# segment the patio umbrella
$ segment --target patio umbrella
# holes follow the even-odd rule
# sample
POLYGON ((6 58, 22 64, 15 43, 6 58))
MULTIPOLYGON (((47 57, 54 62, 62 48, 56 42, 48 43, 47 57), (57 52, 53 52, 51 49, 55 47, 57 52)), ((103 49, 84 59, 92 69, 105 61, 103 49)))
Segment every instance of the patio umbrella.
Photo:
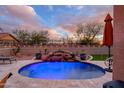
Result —
MULTIPOLYGON (((113 20, 111 16, 109 15, 111 14, 107 14, 107 15, 104 21, 105 23, 104 33, 103 40, 103 45, 107 46, 108 48, 108 57, 112 56, 111 55, 111 53, 110 49, 113 44, 113 33, 112 20, 113 20)), ((109 59, 109 66, 108 70, 111 71, 111 64, 109 59)))

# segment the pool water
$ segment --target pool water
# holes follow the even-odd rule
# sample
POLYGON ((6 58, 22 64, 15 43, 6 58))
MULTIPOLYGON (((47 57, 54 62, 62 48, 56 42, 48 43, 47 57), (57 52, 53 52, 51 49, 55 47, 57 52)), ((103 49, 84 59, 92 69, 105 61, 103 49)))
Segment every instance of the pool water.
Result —
POLYGON ((84 62, 38 62, 36 63, 30 64, 23 67, 19 70, 19 74, 22 74, 20 75, 32 78, 46 79, 55 80, 76 79, 88 79, 97 78, 103 76, 105 73, 104 69, 96 65, 84 62))

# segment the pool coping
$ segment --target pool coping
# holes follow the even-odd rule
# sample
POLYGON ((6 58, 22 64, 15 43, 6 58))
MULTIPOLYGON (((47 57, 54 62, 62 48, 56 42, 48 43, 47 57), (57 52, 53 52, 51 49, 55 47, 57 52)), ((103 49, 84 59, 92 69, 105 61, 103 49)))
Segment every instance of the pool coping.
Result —
POLYGON ((106 74, 98 78, 89 79, 73 80, 51 80, 41 79, 37 79, 25 77, 19 74, 18 71, 20 68, 26 65, 31 64, 35 62, 39 62, 39 60, 25 60, 23 61, 19 61, 14 68, 10 68, 12 69, 10 70, 13 74, 13 76, 8 80, 6 86, 4 87, 11 88, 16 88, 14 87, 21 88, 41 88, 39 87, 44 88, 61 88, 61 87, 63 88, 72 87, 70 88, 75 87, 84 87, 82 88, 87 87, 87 88, 89 87, 93 88, 94 87, 102 87, 102 84, 112 79, 109 78, 111 78, 111 74, 110 73, 106 73, 106 74), (18 63, 20 62, 22 62, 22 64, 20 64, 18 63), (107 76, 107 75, 109 75, 108 79, 107 76))
MULTIPOLYGON (((28 77, 28 78, 38 78, 38 77, 30 77, 26 75, 21 74, 21 71, 25 70, 25 68, 28 68, 28 66, 35 65, 35 64, 42 64, 42 63, 80 63, 81 64, 83 63, 84 64, 92 66, 98 70, 100 70, 102 74, 103 73, 103 75, 100 75, 100 76, 95 76, 90 78, 80 78, 80 81, 81 79, 94 79, 94 78, 98 78, 105 75, 106 74, 105 69, 100 66, 97 65, 92 63, 88 63, 88 62, 79 62, 78 60, 77 62, 68 62, 69 61, 57 62, 58 61, 50 62, 48 61, 46 62, 46 61, 38 61, 38 62, 30 63, 30 64, 28 64, 20 68, 18 71, 19 74, 25 77, 28 77)), ((57 79, 57 80, 78 80, 78 79, 70 79, 68 78, 68 79, 61 79, 61 78, 57 79)), ((56 79, 50 79, 50 78, 48 80, 56 80, 56 79)), ((43 78, 39 78, 39 79, 43 79, 43 78)), ((54 65, 54 64, 53 64, 54 65)), ((70 65, 71 65, 71 64, 70 65)), ((45 78, 44 78, 45 79, 45 78)))

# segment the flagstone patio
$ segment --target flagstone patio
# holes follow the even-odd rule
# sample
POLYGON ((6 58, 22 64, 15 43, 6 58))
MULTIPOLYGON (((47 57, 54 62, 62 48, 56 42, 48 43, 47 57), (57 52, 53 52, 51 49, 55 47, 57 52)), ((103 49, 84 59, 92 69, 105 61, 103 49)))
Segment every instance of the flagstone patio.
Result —
MULTIPOLYGON (((1 79, 7 74, 10 72, 14 73, 12 74, 14 75, 10 78, 8 80, 5 87, 8 88, 44 88, 42 87, 49 88, 59 88, 63 87, 68 88, 74 87, 91 88, 101 88, 104 83, 108 81, 112 80, 112 74, 107 72, 106 73, 105 75, 99 78, 90 79, 74 80, 52 80, 38 79, 34 79, 22 76, 19 73, 18 75, 18 71, 19 69, 27 64, 34 63, 34 62, 38 62, 39 61, 29 60, 20 60, 22 61, 14 62, 12 63, 14 64, 0 64, 0 79, 1 79)), ((103 61, 92 61, 90 62, 98 65, 104 68, 105 66, 103 61)))

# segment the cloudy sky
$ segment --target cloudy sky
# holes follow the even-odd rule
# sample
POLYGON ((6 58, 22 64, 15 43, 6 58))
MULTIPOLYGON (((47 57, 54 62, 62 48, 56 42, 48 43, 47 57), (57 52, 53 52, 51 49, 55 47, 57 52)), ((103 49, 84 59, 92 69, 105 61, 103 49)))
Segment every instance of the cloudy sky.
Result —
POLYGON ((32 30, 36 30, 47 29, 51 38, 59 38, 68 36, 75 32, 76 28, 76 25, 80 23, 95 22, 97 22, 104 23, 104 19, 107 13, 113 14, 112 7, 113 6, 103 6, 105 5, 99 6, 85 6, 87 5, 81 6, 73 6, 69 5, 63 6, 62 5, 50 6, 45 5, 25 6, 19 5, 21 6, 2 6, 1 4, 0 9, 0 29, 1 27, 4 31, 5 32, 11 32, 15 29, 26 29, 30 31, 32 30))

